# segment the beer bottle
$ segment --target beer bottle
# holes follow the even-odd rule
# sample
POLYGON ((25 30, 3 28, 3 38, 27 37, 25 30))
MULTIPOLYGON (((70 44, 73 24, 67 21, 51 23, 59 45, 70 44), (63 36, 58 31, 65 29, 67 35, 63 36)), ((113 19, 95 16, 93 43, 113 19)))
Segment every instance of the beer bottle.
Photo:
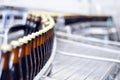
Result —
POLYGON ((47 28, 42 29, 44 30, 43 33, 43 40, 42 38, 43 42, 43 46, 45 51, 44 54, 44 66, 47 61, 47 49, 46 38, 47 28))
POLYGON ((51 28, 49 31, 49 37, 50 49, 49 48, 50 52, 50 56, 51 55, 52 49, 53 45, 52 47, 53 43, 53 33, 51 28))
POLYGON ((35 32, 36 25, 34 21, 35 17, 36 16, 32 16, 31 20, 30 21, 30 34, 33 34, 31 33, 35 32))
POLYGON ((46 54, 46 62, 47 62, 49 54, 48 51, 49 44, 48 43, 48 39, 47 41, 48 36, 47 33, 48 35, 48 30, 49 26, 46 26, 47 30, 46 28, 45 37, 45 42, 46 54))
MULTIPOLYGON (((49 21, 45 23, 46 25, 46 29, 47 27, 46 32, 46 39, 47 51, 46 62, 49 58, 50 54, 50 41, 49 39, 50 35, 49 37, 50 33, 50 24, 51 26, 50 19, 49 21)), ((49 20, 49 17, 48 18, 49 20)))
POLYGON ((35 28, 35 32, 39 31, 41 28, 41 18, 36 14, 35 18, 34 19, 35 28))
POLYGON ((46 27, 45 23, 49 20, 44 16, 46 15, 41 15, 41 23, 42 29, 46 27))
POLYGON ((48 51, 49 55, 48 57, 50 57, 52 48, 51 44, 52 46, 51 39, 51 27, 48 32, 48 37, 49 49, 49 53, 48 51))
POLYGON ((33 41, 33 52, 35 55, 36 64, 36 68, 35 75, 37 74, 40 64, 39 63, 40 59, 39 61, 40 57, 37 47, 37 35, 34 33, 32 33, 32 36, 35 37, 33 41))
POLYGON ((12 51, 10 55, 10 61, 9 66, 10 68, 11 80, 23 80, 22 72, 21 69, 19 61, 19 57, 18 54, 19 56, 19 51, 20 43, 17 41, 13 41, 10 43, 12 47, 12 51))
POLYGON ((47 35, 47 42, 46 40, 47 44, 47 47, 48 45, 47 50, 48 51, 47 54, 48 52, 47 61, 49 59, 51 51, 50 53, 50 46, 51 48, 50 43, 50 30, 48 30, 47 35))
POLYGON ((27 18, 25 26, 26 28, 25 32, 25 36, 27 36, 30 32, 29 33, 30 29, 30 21, 32 17, 32 15, 30 13, 27 18))
POLYGON ((5 44, 1 46, 1 54, 0 67, 0 80, 10 80, 10 75, 9 64, 9 60, 10 54, 12 49, 10 45, 7 45, 5 44))
POLYGON ((38 59, 39 61, 38 66, 38 70, 37 71, 39 72, 41 68, 42 62, 41 61, 42 57, 40 47, 40 39, 39 41, 40 37, 39 39, 40 35, 39 32, 36 32, 37 45, 37 49, 39 58, 38 59))
POLYGON ((43 30, 41 30, 37 33, 39 33, 39 46, 38 44, 40 54, 41 62, 40 70, 41 68, 42 70, 44 59, 44 51, 42 41, 42 36, 43 30))
POLYGON ((47 55, 46 57, 47 59, 46 58, 47 62, 50 56, 50 46, 51 48, 49 39, 50 35, 49 37, 50 33, 50 25, 48 25, 48 27, 46 28, 48 28, 46 32, 46 39, 47 51, 47 55))
POLYGON ((30 37, 28 36, 30 35, 24 37, 25 42, 28 42, 26 46, 25 52, 26 50, 25 54, 26 52, 26 57, 28 65, 29 73, 29 79, 32 80, 33 80, 33 77, 32 76, 34 72, 33 70, 33 66, 32 55, 31 50, 32 42, 30 41, 32 41, 30 37))
POLYGON ((25 55, 25 49, 26 43, 25 43, 23 38, 21 38, 18 40, 20 44, 20 49, 19 56, 20 58, 19 59, 21 66, 22 70, 23 80, 28 80, 28 74, 27 76, 28 70, 28 68, 25 55))
POLYGON ((45 64, 45 55, 46 51, 45 48, 46 50, 45 46, 44 41, 45 43, 45 35, 44 30, 43 28, 43 32, 41 36, 41 45, 43 56, 43 67, 45 64))

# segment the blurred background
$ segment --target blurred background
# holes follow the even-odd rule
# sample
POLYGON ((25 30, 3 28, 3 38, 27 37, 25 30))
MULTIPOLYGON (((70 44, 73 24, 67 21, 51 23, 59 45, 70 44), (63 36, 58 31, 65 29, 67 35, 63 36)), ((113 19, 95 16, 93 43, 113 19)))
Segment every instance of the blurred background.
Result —
POLYGON ((120 80, 120 50, 119 52, 120 46, 120 0, 0 0, 0 44, 5 43, 9 43, 13 40, 16 40, 21 37, 24 36, 24 31, 20 27, 20 26, 25 24, 29 12, 34 11, 38 11, 44 14, 49 14, 54 19, 55 23, 55 27, 54 31, 57 45, 52 48, 56 47, 55 56, 52 61, 49 76, 45 76, 44 78, 39 80, 42 80, 74 80, 120 80))

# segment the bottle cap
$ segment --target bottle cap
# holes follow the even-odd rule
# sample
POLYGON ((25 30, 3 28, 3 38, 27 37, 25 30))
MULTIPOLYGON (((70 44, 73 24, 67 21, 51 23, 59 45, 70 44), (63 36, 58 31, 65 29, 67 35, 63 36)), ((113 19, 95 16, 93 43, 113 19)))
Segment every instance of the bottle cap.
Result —
POLYGON ((25 43, 28 43, 26 42, 28 41, 24 40, 24 36, 23 38, 19 38, 19 40, 17 41, 19 41, 21 45, 25 43))
POLYGON ((43 29, 38 31, 41 36, 43 32, 43 29))
POLYGON ((13 41, 9 44, 16 47, 20 46, 20 43, 19 42, 14 40, 15 41, 13 41))
POLYGON ((37 34, 33 33, 31 35, 33 39, 37 36, 35 35, 37 34))
POLYGON ((2 46, 0 48, 1 50, 6 51, 11 51, 12 49, 12 47, 10 45, 6 44, 2 44, 2 46))
POLYGON ((24 35, 23 40, 24 43, 28 43, 28 40, 26 35, 25 37, 24 35))
POLYGON ((29 41, 33 40, 32 39, 32 36, 30 34, 25 38, 29 41))
POLYGON ((40 35, 39 32, 35 32, 38 37, 40 35))

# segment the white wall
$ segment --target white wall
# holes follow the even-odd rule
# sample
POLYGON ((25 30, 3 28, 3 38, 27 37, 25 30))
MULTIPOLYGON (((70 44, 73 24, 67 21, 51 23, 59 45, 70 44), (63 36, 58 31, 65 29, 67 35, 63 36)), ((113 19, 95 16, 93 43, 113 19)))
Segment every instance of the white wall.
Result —
POLYGON ((117 24, 120 24, 120 0, 0 0, 0 5, 4 4, 11 5, 19 6, 23 7, 36 9, 49 10, 54 11, 65 12, 69 12, 82 14, 95 15, 111 15, 115 17, 115 21, 117 21, 117 24))

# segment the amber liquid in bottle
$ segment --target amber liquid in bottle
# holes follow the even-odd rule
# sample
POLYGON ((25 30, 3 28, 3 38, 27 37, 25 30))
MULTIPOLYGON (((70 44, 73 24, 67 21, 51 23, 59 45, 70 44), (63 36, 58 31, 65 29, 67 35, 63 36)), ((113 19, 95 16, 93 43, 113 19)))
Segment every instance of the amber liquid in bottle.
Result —
POLYGON ((10 55, 10 65, 9 63, 10 67, 10 73, 12 77, 11 76, 11 80, 24 80, 22 78, 22 74, 20 70, 20 65, 18 56, 19 52, 19 47, 16 47, 12 49, 12 53, 10 55))
POLYGON ((48 30, 45 34, 45 47, 46 51, 45 56, 45 64, 47 62, 48 58, 48 47, 49 47, 47 39, 48 37, 47 32, 48 34, 48 30))
POLYGON ((39 49, 41 61, 40 62, 41 64, 40 69, 42 69, 43 65, 43 61, 44 57, 43 53, 42 40, 42 35, 43 34, 39 35, 39 49))
POLYGON ((34 52, 34 46, 33 48, 34 44, 34 39, 32 39, 31 42, 31 53, 30 54, 33 66, 32 67, 33 70, 32 75, 32 80, 35 76, 36 66, 36 54, 34 52))
POLYGON ((44 41, 45 51, 45 64, 47 62, 48 58, 48 45, 47 38, 48 36, 47 35, 48 31, 44 33, 44 39, 45 37, 44 41))
POLYGON ((27 75, 27 70, 25 57, 25 44, 22 44, 20 47, 20 54, 19 52, 20 58, 19 57, 20 65, 22 66, 20 66, 22 69, 23 80, 27 80, 26 75, 27 77, 26 73, 27 75))
POLYGON ((47 61, 50 57, 50 53, 51 55, 50 48, 51 50, 50 46, 51 48, 50 43, 50 29, 47 33, 47 47, 48 45, 47 52, 48 50, 47 54, 48 52, 47 61))
POLYGON ((35 37, 33 44, 33 51, 35 55, 36 65, 35 76, 37 74, 38 70, 39 66, 38 68, 39 64, 39 60, 40 58, 39 53, 37 47, 37 37, 35 37))
POLYGON ((30 55, 31 53, 30 49, 31 51, 31 42, 29 40, 27 44, 26 43, 25 51, 25 55, 27 66, 28 69, 27 70, 28 74, 27 72, 27 78, 28 80, 32 80, 33 67, 32 56, 30 55))
POLYGON ((1 67, 0 70, 0 80, 10 80, 10 76, 9 63, 10 52, 8 51, 1 50, 1 55, 2 53, 0 63, 1 64, 0 67, 1 67))
POLYGON ((36 45, 37 49, 38 61, 37 73, 40 72, 41 60, 41 56, 39 48, 39 44, 40 44, 39 40, 39 36, 40 35, 36 36, 36 45))
POLYGON ((43 67, 45 64, 45 55, 46 51, 45 44, 45 33, 42 34, 42 40, 41 38, 42 46, 41 44, 42 48, 43 58, 43 67))

